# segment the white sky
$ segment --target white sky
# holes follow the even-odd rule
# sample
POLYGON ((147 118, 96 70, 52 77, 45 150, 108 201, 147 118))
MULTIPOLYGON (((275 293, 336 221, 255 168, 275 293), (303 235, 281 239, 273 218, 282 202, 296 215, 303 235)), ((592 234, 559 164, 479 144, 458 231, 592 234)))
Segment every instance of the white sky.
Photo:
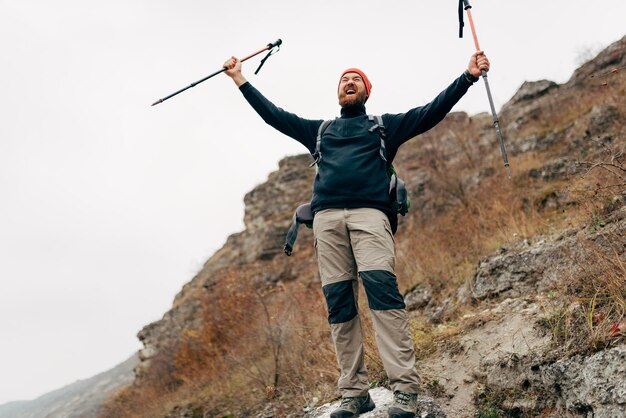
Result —
MULTIPOLYGON (((245 102, 230 79, 222 74, 154 108, 150 103, 217 70, 230 55, 246 56, 280 37, 284 42, 281 52, 270 59, 257 77, 252 74, 261 56, 243 64, 248 79, 278 105, 304 117, 329 118, 337 115, 336 87, 340 71, 353 65, 364 69, 374 86, 367 110, 373 114, 402 112, 427 102, 463 71, 474 47, 467 22, 464 39, 458 39, 457 1, 301 1, 287 0, 242 1, 84 0, 0 0, 0 402, 31 398, 112 367, 141 347, 135 333, 169 309, 175 295, 230 234, 243 229, 243 195, 266 178, 282 156, 305 152, 305 148, 267 127, 245 102)), ((588 50, 596 52, 626 34, 626 3, 622 0, 586 1, 524 1, 473 0, 473 12, 479 39, 492 63, 490 81, 497 109, 502 106, 525 80, 549 79, 565 83, 588 50)), ((483 85, 474 86, 455 108, 472 114, 489 109, 483 85)))

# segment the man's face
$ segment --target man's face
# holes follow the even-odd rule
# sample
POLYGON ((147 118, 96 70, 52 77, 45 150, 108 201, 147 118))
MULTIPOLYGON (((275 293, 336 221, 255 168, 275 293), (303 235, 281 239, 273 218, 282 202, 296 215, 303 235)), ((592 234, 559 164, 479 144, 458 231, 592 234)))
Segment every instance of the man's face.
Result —
POLYGON ((345 74, 344 74, 340 80, 338 91, 339 106, 343 107, 347 107, 365 103, 368 98, 364 80, 362 78, 358 73, 350 72, 345 74))

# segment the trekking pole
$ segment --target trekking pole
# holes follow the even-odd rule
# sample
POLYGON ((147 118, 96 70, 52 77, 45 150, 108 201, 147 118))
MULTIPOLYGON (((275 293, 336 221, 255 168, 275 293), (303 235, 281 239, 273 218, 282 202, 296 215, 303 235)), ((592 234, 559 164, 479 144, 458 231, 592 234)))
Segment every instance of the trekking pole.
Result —
MULTIPOLYGON (((501 131, 498 116, 494 105, 486 71, 482 69, 482 77, 484 81, 491 110, 493 122, 500 147, 501 152, 508 178, 511 179, 511 175, 507 153, 501 131)), ((466 12, 472 33, 476 51, 480 51, 480 48, 473 21, 471 11, 472 6, 470 5, 468 0, 459 0, 459 21, 460 25, 459 30, 459 37, 463 37, 463 8, 466 12)))
MULTIPOLYGON (((278 39, 277 41, 268 44, 263 48, 258 51, 251 54, 240 60, 242 62, 243 62, 265 51, 269 50, 268 54, 263 58, 259 66, 255 72, 257 74, 267 59, 272 55, 276 53, 280 48, 281 43, 282 45, 282 40, 278 39)), ((154 106, 165 101, 166 100, 179 94, 186 90, 195 86, 227 70, 226 66, 221 68, 221 69, 197 81, 192 83, 186 87, 179 90, 155 102, 150 106, 154 106)))

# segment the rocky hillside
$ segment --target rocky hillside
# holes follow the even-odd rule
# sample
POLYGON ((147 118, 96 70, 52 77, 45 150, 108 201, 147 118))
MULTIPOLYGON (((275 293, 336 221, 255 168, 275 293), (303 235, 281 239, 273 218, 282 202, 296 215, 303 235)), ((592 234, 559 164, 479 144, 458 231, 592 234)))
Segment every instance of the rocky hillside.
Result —
MULTIPOLYGON (((415 344, 424 387, 423 407, 436 408, 438 416, 461 417, 480 416, 605 417, 626 416, 626 173, 624 152, 626 141, 626 36, 580 68, 562 85, 546 80, 524 83, 499 114, 510 157, 513 179, 507 181, 489 114, 452 113, 434 129, 403 146, 394 162, 408 185, 412 203, 410 214, 401 220, 396 238, 399 282, 410 310, 415 344)), ((314 171, 308 167, 310 156, 286 157, 267 181, 246 195, 245 230, 232 236, 176 297, 172 309, 160 320, 145 327, 138 335, 143 344, 134 384, 110 399, 103 410, 102 417, 291 416, 323 416, 325 412, 315 408, 336 398, 335 383, 337 376, 309 231, 303 230, 291 258, 281 252, 294 207, 308 200, 314 171)), ((366 320, 366 352, 372 385, 384 388, 387 382, 366 320)))

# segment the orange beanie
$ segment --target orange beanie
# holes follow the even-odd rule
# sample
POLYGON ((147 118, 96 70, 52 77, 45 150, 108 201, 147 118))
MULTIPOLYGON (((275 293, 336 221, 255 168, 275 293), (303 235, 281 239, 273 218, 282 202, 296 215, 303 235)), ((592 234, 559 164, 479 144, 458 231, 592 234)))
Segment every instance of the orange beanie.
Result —
POLYGON ((366 88, 366 93, 369 98, 372 86, 372 85, 368 78, 365 74, 364 72, 357 68, 349 68, 342 72, 340 79, 347 73, 351 73, 351 72, 359 74, 363 80, 366 88))

